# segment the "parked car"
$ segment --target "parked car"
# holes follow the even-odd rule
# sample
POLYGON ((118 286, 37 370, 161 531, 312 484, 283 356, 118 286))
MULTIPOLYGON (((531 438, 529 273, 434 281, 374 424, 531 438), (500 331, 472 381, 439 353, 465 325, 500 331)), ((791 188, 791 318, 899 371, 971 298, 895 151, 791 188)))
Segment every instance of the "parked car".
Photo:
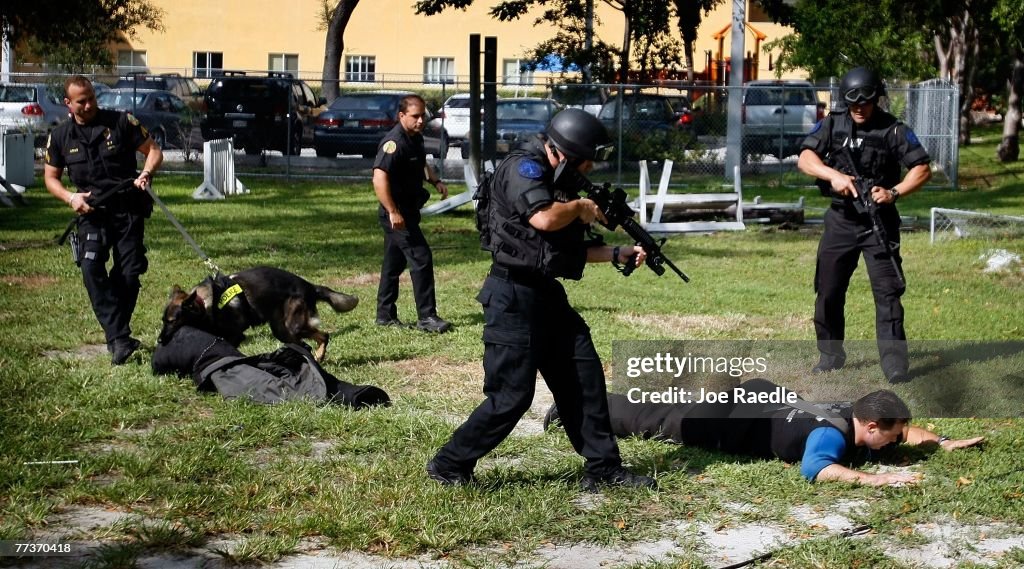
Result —
POLYGON ((450 96, 438 111, 433 120, 438 128, 443 127, 447 133, 452 144, 457 144, 468 138, 470 123, 470 107, 471 101, 469 92, 450 96))
POLYGON ((597 117, 603 105, 609 99, 607 87, 585 84, 565 84, 553 86, 551 90, 551 98, 555 100, 565 108, 579 108, 597 117))
POLYGON ((131 112, 149 132, 156 144, 162 148, 168 148, 169 144, 179 148, 183 147, 188 141, 193 127, 193 114, 187 105, 175 95, 167 91, 122 88, 105 91, 96 98, 100 108, 131 112))
POLYGON ((683 112, 677 115, 667 96, 654 94, 638 93, 624 95, 622 102, 621 120, 618 115, 619 100, 613 95, 602 107, 598 117, 608 130, 615 144, 619 145, 619 131, 621 127, 621 148, 622 156, 627 159, 655 159, 668 157, 691 146, 696 138, 692 126, 692 114, 683 112))
POLYGON ((265 76, 252 76, 236 71, 226 71, 211 82, 204 93, 206 113, 201 122, 203 140, 233 138, 236 146, 244 149, 247 154, 258 154, 267 148, 298 155, 302 147, 314 145, 314 121, 327 108, 325 99, 316 97, 306 82, 296 79, 289 73, 272 72, 265 76))
POLYGON ((806 81, 780 81, 752 81, 746 84, 743 93, 743 152, 745 156, 751 154, 771 154, 780 159, 797 153, 802 142, 815 123, 823 118, 824 110, 818 103, 817 93, 813 85, 806 81))
POLYGON ((46 84, 2 83, 0 87, 0 126, 24 130, 35 134, 38 142, 43 141, 50 130, 68 117, 68 109, 60 95, 46 84))
MULTIPOLYGON (((194 112, 201 112, 203 103, 203 91, 193 79, 182 76, 176 73, 166 73, 157 75, 135 72, 121 77, 114 85, 114 89, 127 88, 168 91, 174 94, 189 106, 194 112)), ((98 88, 97 94, 101 93, 98 88)))
MULTIPOLYGON (((384 135, 397 124, 399 103, 403 97, 413 93, 402 91, 374 91, 345 94, 339 97, 316 119, 313 145, 319 157, 334 157, 338 154, 359 154, 366 158, 373 158, 384 135)), ((449 144, 449 136, 446 129, 441 128, 439 121, 433 121, 429 109, 425 109, 426 113, 423 135, 426 152, 437 157, 446 157, 449 144)))
MULTIPOLYGON (((521 142, 533 135, 544 130, 551 119, 562 107, 554 99, 532 98, 509 98, 497 100, 495 109, 496 125, 496 148, 498 156, 503 156, 513 149, 521 142)), ((461 144, 461 154, 464 159, 468 158, 470 153, 469 140, 464 140, 461 144)))

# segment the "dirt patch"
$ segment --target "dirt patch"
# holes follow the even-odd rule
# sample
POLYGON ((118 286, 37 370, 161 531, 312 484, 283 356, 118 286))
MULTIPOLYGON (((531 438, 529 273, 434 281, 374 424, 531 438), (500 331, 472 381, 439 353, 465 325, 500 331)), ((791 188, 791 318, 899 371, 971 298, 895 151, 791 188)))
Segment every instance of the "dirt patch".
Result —
POLYGON ((10 286, 16 286, 28 289, 37 289, 56 284, 58 279, 49 275, 6 275, 0 278, 0 284, 4 284, 10 286))
POLYGON ((87 344, 71 350, 48 350, 43 352, 43 356, 48 359, 63 359, 80 360, 91 359, 96 357, 109 355, 106 344, 87 344))
MULTIPOLYGON (((377 286, 380 281, 380 277, 379 273, 364 273, 340 279, 327 279, 322 283, 332 288, 344 290, 347 287, 377 286)), ((404 271, 399 278, 399 283, 401 287, 411 286, 412 282, 408 271, 404 271)))
POLYGON ((738 332, 742 332, 742 337, 753 340, 779 337, 780 331, 789 330, 796 331, 810 329, 811 323, 807 317, 792 315, 780 317, 766 317, 737 314, 711 315, 688 315, 624 314, 617 317, 623 321, 638 327, 668 334, 673 337, 684 338, 702 338, 728 336, 733 336, 738 332))

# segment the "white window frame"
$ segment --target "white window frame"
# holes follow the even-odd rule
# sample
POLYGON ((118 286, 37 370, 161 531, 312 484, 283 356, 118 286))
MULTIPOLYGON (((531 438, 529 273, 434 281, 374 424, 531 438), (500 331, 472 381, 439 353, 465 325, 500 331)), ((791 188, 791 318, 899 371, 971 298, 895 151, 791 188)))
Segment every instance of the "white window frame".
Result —
POLYGON ((534 80, 533 71, 527 70, 523 70, 523 61, 520 59, 503 59, 502 64, 502 85, 532 85, 534 80), (510 72, 510 67, 514 69, 514 74, 510 72))
POLYGON ((452 57, 434 56, 436 57, 424 57, 423 62, 423 84, 429 84, 454 83, 456 78, 455 71, 455 59, 452 57))
POLYGON ((193 51, 193 76, 198 78, 203 77, 208 78, 217 75, 219 71, 223 71, 223 52, 201 51, 193 51), (212 61, 215 56, 220 59, 220 64, 215 66, 212 61), (203 65, 200 65, 200 56, 205 60, 203 65))
POLYGON ((366 55, 349 55, 345 57, 345 81, 357 83, 360 82, 376 82, 375 74, 376 60, 376 56, 366 55))
POLYGON ((298 75, 299 65, 299 55, 291 53, 268 53, 268 71, 291 73, 296 76, 298 75))
POLYGON ((148 71, 148 59, 147 50, 117 49, 117 65, 119 73, 125 73, 135 71, 148 71))

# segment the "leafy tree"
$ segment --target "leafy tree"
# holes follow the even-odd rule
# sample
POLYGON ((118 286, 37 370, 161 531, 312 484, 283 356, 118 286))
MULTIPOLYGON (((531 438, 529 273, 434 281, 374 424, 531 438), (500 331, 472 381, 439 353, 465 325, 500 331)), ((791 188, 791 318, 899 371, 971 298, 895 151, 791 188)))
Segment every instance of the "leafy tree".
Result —
MULTIPOLYGON (((614 70, 609 58, 616 46, 595 38, 594 47, 588 51, 584 46, 586 0, 505 0, 490 8, 489 14, 500 21, 509 21, 523 17, 533 6, 543 6, 544 10, 534 22, 552 24, 561 31, 531 50, 528 55, 531 67, 542 67, 554 55, 563 62, 563 69, 583 69, 590 63, 594 78, 601 81, 627 80, 632 60, 637 62, 642 72, 655 68, 674 66, 680 62, 678 42, 672 38, 670 29, 675 3, 667 3, 662 0, 599 0, 609 7, 623 14, 625 24, 621 47, 617 48, 619 65, 614 70)), ((474 0, 420 0, 415 3, 417 13, 432 15, 450 8, 465 10, 474 0)), ((718 2, 722 0, 701 0, 718 2)))
POLYGON ((697 32, 705 16, 715 7, 725 0, 674 0, 675 10, 677 17, 677 25, 683 41, 684 53, 684 59, 688 80, 694 80, 694 67, 693 50, 697 37, 697 32))
POLYGON ((30 2, 12 0, 0 4, 0 24, 12 45, 24 45, 48 64, 57 66, 66 72, 81 72, 92 66, 111 68, 114 63, 109 44, 125 38, 134 38, 139 27, 163 32, 162 19, 164 12, 147 0, 78 0, 71 2, 64 0, 37 0, 30 2))
POLYGON ((322 72, 322 94, 330 105, 339 95, 339 86, 341 61, 344 50, 344 32, 355 9, 360 0, 338 0, 335 5, 331 7, 332 0, 321 0, 320 15, 321 30, 326 30, 325 51, 322 72))
POLYGON ((998 0, 992 14, 992 19, 1003 33, 1004 47, 1009 54, 1010 66, 1007 83, 1008 93, 1002 140, 997 150, 997 156, 1003 162, 1019 160, 1019 137, 1022 115, 1022 97, 1024 97, 1024 42, 1024 5, 1018 0, 998 0))

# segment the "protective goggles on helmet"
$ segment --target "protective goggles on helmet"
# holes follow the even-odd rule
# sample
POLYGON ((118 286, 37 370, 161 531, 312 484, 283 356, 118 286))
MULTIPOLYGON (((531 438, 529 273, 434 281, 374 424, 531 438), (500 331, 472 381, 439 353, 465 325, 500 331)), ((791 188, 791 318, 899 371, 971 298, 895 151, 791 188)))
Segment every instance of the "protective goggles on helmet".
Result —
POLYGON ((611 158, 614 153, 615 148, 613 144, 603 144, 596 147, 594 151, 594 161, 607 161, 611 158))
POLYGON ((869 86, 857 87, 850 89, 843 94, 843 96, 846 102, 852 104, 858 104, 866 102, 874 102, 878 97, 878 89, 873 85, 867 85, 869 86))

